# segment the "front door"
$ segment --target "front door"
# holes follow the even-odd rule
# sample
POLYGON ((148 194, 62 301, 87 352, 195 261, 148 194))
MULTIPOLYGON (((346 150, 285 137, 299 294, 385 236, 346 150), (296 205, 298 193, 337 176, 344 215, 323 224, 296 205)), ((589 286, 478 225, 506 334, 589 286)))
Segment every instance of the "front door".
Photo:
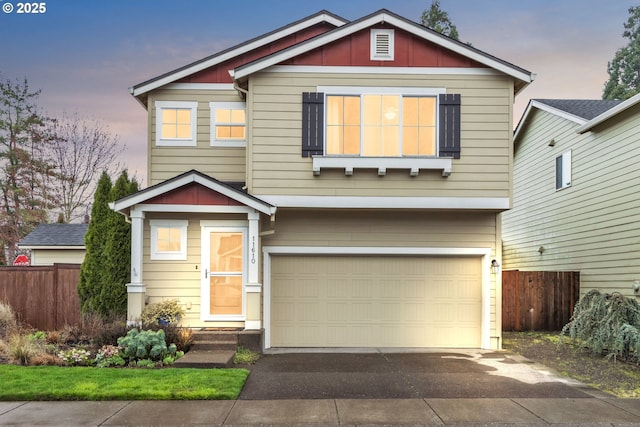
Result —
POLYGON ((246 263, 245 259, 246 237, 246 230, 241 228, 204 228, 203 233, 203 262, 202 268, 204 275, 202 286, 202 320, 242 320, 244 315, 244 298, 243 285, 246 281, 246 263))

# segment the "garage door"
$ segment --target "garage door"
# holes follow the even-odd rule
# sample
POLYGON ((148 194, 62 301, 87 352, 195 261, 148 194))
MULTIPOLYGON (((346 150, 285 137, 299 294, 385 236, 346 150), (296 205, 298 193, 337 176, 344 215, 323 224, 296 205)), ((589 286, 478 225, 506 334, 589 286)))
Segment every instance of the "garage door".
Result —
POLYGON ((455 347, 479 348, 481 344, 481 291, 481 257, 389 256, 288 256, 272 256, 271 297, 271 347, 455 347))

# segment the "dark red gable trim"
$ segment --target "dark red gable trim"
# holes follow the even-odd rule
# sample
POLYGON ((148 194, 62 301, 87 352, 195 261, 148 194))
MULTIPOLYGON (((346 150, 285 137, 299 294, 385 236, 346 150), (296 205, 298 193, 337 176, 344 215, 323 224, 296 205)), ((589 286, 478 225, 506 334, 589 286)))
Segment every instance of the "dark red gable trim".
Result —
POLYGON ((435 44, 415 36, 403 30, 389 26, 378 25, 355 33, 342 39, 305 53, 282 63, 284 65, 333 66, 374 66, 397 67, 444 67, 467 68, 486 68, 486 66, 435 44), (370 28, 383 28, 394 29, 394 61, 371 61, 370 56, 370 28))
POLYGON ((242 203, 196 183, 192 183, 160 195, 145 202, 147 204, 163 204, 186 205, 205 205, 242 206, 242 203))
POLYGON ((288 47, 304 41, 316 36, 324 33, 335 28, 334 26, 327 23, 320 23, 278 40, 272 43, 239 56, 210 68, 200 71, 178 81, 181 83, 233 83, 228 71, 247 63, 264 57, 288 47))

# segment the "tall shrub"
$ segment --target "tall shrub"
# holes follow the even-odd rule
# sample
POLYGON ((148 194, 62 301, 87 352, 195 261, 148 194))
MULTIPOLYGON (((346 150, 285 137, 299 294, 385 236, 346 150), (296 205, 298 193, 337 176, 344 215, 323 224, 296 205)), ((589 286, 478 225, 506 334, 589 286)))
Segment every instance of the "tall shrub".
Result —
POLYGON ((105 237, 108 233, 108 224, 107 219, 111 213, 108 205, 112 186, 112 181, 107 173, 103 172, 99 180, 94 197, 91 213, 91 219, 86 232, 85 239, 86 253, 84 261, 81 267, 78 290, 82 313, 88 313, 97 312, 98 308, 98 298, 103 281, 103 269, 106 241, 105 237))
MULTIPOLYGON (((107 225, 107 231, 103 262, 103 281, 100 292, 98 310, 102 315, 126 314, 127 304, 126 283, 130 282, 131 248, 131 228, 123 215, 110 211, 106 221, 107 225)), ((112 187, 109 199, 113 201, 123 198, 138 191, 138 183, 134 180, 130 180, 126 171, 123 171, 112 187)))

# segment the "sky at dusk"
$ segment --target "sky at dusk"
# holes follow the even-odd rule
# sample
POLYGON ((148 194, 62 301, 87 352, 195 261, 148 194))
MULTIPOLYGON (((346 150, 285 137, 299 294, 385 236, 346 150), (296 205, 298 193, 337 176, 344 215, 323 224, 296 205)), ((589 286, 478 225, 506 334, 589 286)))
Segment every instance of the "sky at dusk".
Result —
MULTIPOLYGON (((211 0, 51 0, 37 3, 44 4, 44 13, 36 14, 18 13, 18 1, 0 0, 0 76, 5 79, 27 79, 32 89, 43 89, 38 103, 44 113, 54 116, 72 113, 101 120, 126 148, 122 161, 139 180, 146 181, 146 111, 128 92, 129 87, 325 9, 346 19, 353 20, 383 8, 418 22, 422 12, 431 4, 431 0, 270 0, 231 2, 211 0)), ((514 112, 517 121, 531 98, 573 98, 600 99, 607 76, 606 67, 616 51, 627 43, 622 34, 630 7, 638 5, 636 0, 442 0, 441 5, 458 29, 461 41, 471 43, 474 47, 535 73, 537 79, 517 97, 514 112)))

